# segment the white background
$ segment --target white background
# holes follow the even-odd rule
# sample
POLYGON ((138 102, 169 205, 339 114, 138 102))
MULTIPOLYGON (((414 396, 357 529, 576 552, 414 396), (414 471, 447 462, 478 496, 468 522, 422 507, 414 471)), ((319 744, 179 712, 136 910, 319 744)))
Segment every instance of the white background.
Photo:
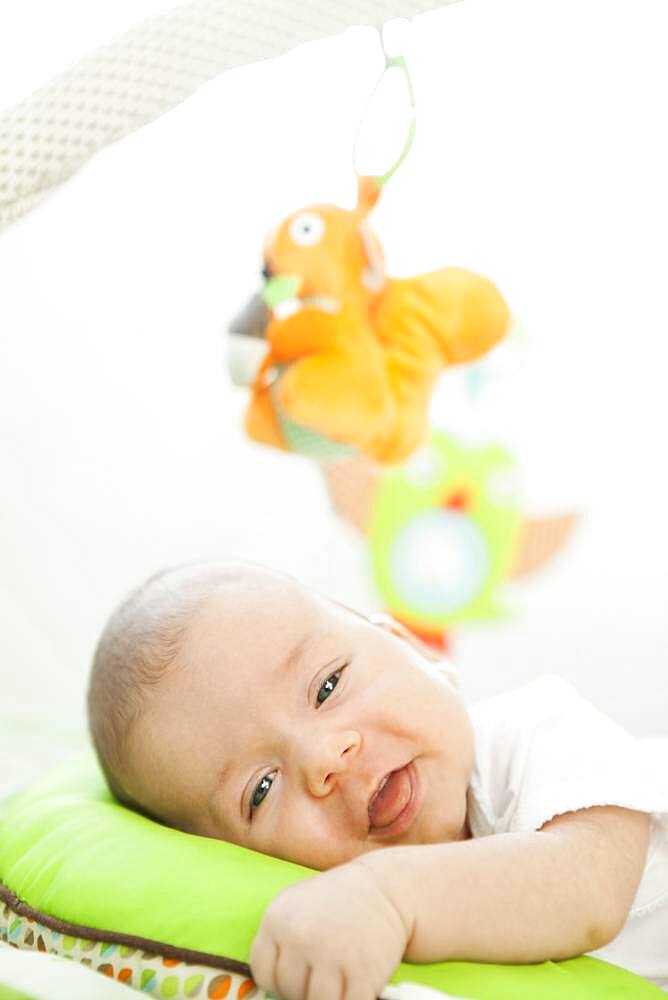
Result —
MULTIPOLYGON (((374 30, 360 27, 275 60, 229 72, 166 116, 99 155, 58 193, 0 236, 0 448, 2 485, 0 551, 0 748, 16 781, 56 756, 82 731, 86 673, 96 638, 110 610, 142 577, 168 563, 217 554, 240 555, 290 570, 332 595, 370 611, 375 608, 363 544, 333 517, 316 467, 253 445, 239 430, 245 394, 229 387, 224 366, 223 326, 258 285, 261 239, 282 214, 315 200, 353 205, 352 143, 358 120, 382 64, 374 30), (30 733, 35 722, 44 730, 43 747, 30 733)), ((665 471, 668 222, 665 138, 668 82, 662 0, 468 0, 415 19, 408 53, 419 110, 414 148, 373 213, 391 274, 405 275, 451 263, 475 268, 494 278, 529 332, 526 351, 510 358, 480 398, 468 399, 456 381, 444 379, 434 404, 435 423, 476 440, 504 443, 520 464, 527 515, 580 510, 580 527, 569 547, 544 571, 508 589, 514 615, 502 623, 459 632, 454 646, 466 696, 473 699, 552 670, 572 679, 586 696, 638 734, 668 732, 668 478, 665 471)), ((94 46, 165 6, 160 0, 106 4, 69 0, 22 0, 0 13, 0 108, 7 108, 94 46)))

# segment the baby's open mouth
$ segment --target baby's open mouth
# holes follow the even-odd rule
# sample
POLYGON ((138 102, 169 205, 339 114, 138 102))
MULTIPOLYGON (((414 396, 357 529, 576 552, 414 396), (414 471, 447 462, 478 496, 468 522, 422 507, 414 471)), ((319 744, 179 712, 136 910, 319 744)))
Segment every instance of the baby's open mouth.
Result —
POLYGON ((413 771, 410 764, 390 772, 382 778, 370 799, 368 804, 369 832, 390 835, 401 832, 408 826, 414 815, 416 805, 415 786, 413 771))

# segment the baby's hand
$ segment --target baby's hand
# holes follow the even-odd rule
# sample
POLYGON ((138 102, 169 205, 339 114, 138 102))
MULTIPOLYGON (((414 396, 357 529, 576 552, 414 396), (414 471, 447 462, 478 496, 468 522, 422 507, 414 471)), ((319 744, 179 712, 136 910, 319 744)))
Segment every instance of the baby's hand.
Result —
POLYGON ((252 946, 250 961, 253 977, 257 985, 284 1000, 376 1000, 402 960, 411 933, 402 916, 383 890, 376 876, 363 865, 352 861, 283 890, 268 907, 252 946))

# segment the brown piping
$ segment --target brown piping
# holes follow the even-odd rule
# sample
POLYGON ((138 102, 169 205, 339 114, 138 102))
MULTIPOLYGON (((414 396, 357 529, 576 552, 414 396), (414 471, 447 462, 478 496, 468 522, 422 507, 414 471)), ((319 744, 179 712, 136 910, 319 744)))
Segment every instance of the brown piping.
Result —
POLYGON ((17 916, 27 917, 51 929, 70 936, 133 947, 151 954, 179 960, 192 964, 201 964, 244 975, 252 979, 252 975, 248 964, 240 961, 195 950, 177 947, 150 939, 70 923, 44 913, 31 907, 20 899, 10 890, 0 882, 0 897, 17 916))

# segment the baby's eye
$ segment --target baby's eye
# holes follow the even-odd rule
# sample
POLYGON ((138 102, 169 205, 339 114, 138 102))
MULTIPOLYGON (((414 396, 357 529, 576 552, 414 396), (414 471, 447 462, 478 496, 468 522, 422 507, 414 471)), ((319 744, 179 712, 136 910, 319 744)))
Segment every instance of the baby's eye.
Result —
POLYGON ((264 775, 255 788, 251 801, 251 812, 261 804, 270 789, 276 775, 276 772, 271 772, 268 774, 264 775))
POLYGON ((317 707, 327 699, 338 683, 342 670, 342 669, 329 676, 319 689, 316 699, 317 707))

